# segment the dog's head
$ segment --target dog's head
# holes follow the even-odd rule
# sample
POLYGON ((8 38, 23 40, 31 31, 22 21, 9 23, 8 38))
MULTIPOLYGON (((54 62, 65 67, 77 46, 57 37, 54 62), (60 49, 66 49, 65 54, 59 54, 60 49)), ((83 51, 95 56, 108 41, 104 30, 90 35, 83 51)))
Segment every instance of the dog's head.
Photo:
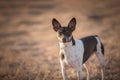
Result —
POLYGON ((61 24, 54 18, 53 17, 52 23, 54 31, 55 31, 57 32, 57 36, 59 41, 64 43, 69 42, 72 40, 73 36, 72 37, 72 33, 75 29, 76 25, 76 19, 74 18, 72 18, 68 24, 69 25, 65 27, 61 26, 61 24))

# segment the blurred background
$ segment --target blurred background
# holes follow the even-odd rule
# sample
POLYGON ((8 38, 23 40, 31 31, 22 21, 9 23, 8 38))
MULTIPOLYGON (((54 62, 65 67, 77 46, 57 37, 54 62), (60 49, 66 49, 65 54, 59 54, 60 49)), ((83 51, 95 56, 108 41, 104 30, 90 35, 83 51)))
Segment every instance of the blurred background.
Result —
MULTIPOLYGON (((58 41, 56 36, 56 32, 53 31, 51 21, 54 18, 58 19, 58 20, 61 24, 62 25, 67 25, 69 21, 72 17, 76 17, 77 21, 77 27, 73 34, 75 38, 81 38, 85 36, 91 35, 95 35, 96 34, 100 36, 103 43, 105 47, 105 70, 106 74, 105 76, 106 80, 120 80, 120 25, 120 0, 65 0, 12 0, 0 0, 0 80, 62 80, 61 71, 59 60, 59 48, 58 41)), ((93 70, 92 79, 93 80, 98 80, 101 78, 100 74, 99 65, 97 60, 94 55, 90 60, 91 63, 93 67, 92 72, 93 70)), ((72 69, 68 69, 69 79, 73 80, 77 79, 75 71, 72 69)), ((83 70, 83 79, 86 80, 86 73, 84 67, 83 70)))

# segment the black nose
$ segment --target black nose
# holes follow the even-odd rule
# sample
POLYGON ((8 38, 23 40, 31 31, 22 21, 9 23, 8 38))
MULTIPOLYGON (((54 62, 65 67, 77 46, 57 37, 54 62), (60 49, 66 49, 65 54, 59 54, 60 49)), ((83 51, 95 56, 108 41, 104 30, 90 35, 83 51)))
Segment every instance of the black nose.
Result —
POLYGON ((61 40, 64 42, 66 42, 66 39, 64 38, 61 40))

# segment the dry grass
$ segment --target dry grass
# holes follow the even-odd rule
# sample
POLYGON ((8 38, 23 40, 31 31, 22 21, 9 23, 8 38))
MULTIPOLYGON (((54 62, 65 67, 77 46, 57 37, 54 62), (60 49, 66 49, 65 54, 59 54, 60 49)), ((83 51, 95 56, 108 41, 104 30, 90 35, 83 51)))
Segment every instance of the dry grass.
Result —
MULTIPOLYGON (((118 0, 100 1, 90 0, 92 1, 84 0, 79 1, 79 0, 64 1, 50 0, 52 1, 46 0, 42 0, 38 1, 38 0, 33 1, 33 0, 29 1, 27 0, 23 1, 23 0, 18 1, 16 0, 12 0, 11 2, 6 0, 1 0, 0 3, 0 58, 0 80, 62 80, 62 79, 59 60, 59 53, 58 55, 59 49, 58 42, 56 36, 56 34, 52 29, 51 21, 53 17, 57 18, 63 25, 67 25, 68 21, 73 17, 77 17, 77 28, 75 32, 74 33, 75 38, 78 38, 89 35, 98 34, 101 38, 105 46, 105 59, 106 77, 105 75, 106 80, 119 80, 120 78, 120 63, 119 65, 120 57, 120 42, 119 44, 120 38, 119 34, 120 26, 120 4, 119 6, 120 1, 118 0)), ((93 64, 93 69, 92 80, 96 80, 100 79, 99 66, 97 60, 94 55, 90 60, 91 64, 93 64)), ((75 80, 76 78, 76 74, 74 70, 72 69, 68 69, 69 77, 70 80, 75 80)), ((83 79, 85 80, 86 76, 85 70, 83 68, 83 79)))

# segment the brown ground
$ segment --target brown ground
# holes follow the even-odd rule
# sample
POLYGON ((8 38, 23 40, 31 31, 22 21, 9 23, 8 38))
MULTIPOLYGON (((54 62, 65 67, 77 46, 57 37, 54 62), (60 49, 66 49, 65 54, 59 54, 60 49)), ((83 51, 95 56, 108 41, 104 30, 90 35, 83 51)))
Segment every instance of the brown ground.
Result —
MULTIPOLYGON (((105 75, 106 80, 120 80, 120 35, 120 0, 65 0, 67 1, 61 0, 7 0, 0 0, 0 80, 62 80, 62 79, 59 60, 59 47, 55 32, 52 29, 51 21, 53 17, 57 18, 63 25, 67 25, 67 24, 72 17, 76 17, 77 19, 77 28, 75 32, 74 31, 74 35, 77 39, 84 36, 96 34, 100 36, 105 46, 105 59, 106 77, 105 75)), ((100 79, 99 67, 98 66, 95 56, 93 56, 93 57, 90 61, 93 65, 93 69, 92 80, 96 80, 100 79)), ((75 80, 76 76, 75 72, 71 69, 68 70, 69 74, 69 79, 71 80, 75 80)), ((83 70, 83 76, 84 80, 85 80, 86 74, 84 68, 83 70)))

